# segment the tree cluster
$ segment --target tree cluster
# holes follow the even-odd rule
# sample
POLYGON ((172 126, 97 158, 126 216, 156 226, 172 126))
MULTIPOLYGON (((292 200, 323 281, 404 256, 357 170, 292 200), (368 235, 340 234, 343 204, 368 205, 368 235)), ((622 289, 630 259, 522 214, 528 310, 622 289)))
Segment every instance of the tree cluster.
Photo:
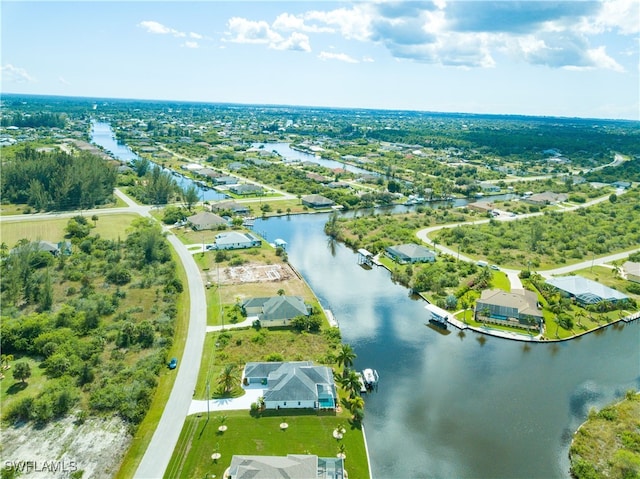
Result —
MULTIPOLYGON (((131 232, 125 241, 104 239, 90 235, 72 236, 73 249, 70 255, 59 254, 56 259, 49 253, 38 252, 31 243, 24 242, 1 263, 3 315, 0 328, 2 352, 16 356, 21 364, 35 363, 44 372, 44 386, 39 392, 25 395, 11 404, 5 416, 11 422, 34 420, 40 422, 65 415, 75 407, 88 411, 117 413, 133 424, 140 423, 148 410, 157 380, 173 338, 177 296, 184 288, 177 276, 168 245, 159 226, 147 219, 133 221, 131 232), (45 269, 56 286, 51 292, 49 308, 42 308, 42 287, 35 279, 45 269)), ((20 378, 23 383, 30 379, 27 375, 20 378)), ((71 219, 68 224, 77 223, 77 219, 71 219)))
POLYGON ((117 172, 113 165, 92 154, 85 152, 74 155, 59 151, 50 153, 40 152, 27 146, 16 152, 13 158, 3 163, 3 171, 0 189, 1 196, 12 203, 26 203, 38 210, 47 210, 88 209, 107 202, 111 200, 116 180, 117 172))

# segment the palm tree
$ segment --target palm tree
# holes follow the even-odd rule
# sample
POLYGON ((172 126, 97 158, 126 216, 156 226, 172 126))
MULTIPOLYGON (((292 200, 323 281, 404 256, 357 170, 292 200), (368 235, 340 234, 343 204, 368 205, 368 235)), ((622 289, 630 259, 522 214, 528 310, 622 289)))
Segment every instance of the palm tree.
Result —
POLYGON ((357 396, 350 399, 348 404, 350 405, 349 409, 353 416, 354 421, 361 422, 364 416, 364 400, 361 396, 357 396))
POLYGON ((575 313, 575 318, 577 319, 577 323, 580 328, 582 328, 582 325, 581 320, 585 318, 587 316, 586 315, 585 311, 581 308, 575 313))
POLYGON ((357 357, 352 348, 349 344, 343 343, 336 359, 339 366, 344 366, 343 372, 343 376, 346 376, 346 370, 352 366, 355 359, 357 357))
POLYGON ((230 392, 235 386, 239 382, 238 371, 235 364, 227 364, 221 372, 218 380, 218 384, 222 387, 223 394, 230 392))
POLYGON ((357 372, 353 371, 354 370, 349 370, 348 375, 344 376, 341 383, 343 387, 347 390, 351 398, 358 396, 361 387, 360 378, 357 372))

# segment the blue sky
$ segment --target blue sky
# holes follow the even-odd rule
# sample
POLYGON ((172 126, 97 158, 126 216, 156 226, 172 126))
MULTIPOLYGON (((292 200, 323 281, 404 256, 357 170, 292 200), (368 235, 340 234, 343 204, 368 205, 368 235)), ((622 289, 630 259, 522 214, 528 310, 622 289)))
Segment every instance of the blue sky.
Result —
POLYGON ((639 0, 582 1, 472 1, 346 2, 309 1, 89 2, 37 2, 2 0, 1 35, 2 92, 102 97, 421 110, 433 111, 640 119, 640 4, 639 0))

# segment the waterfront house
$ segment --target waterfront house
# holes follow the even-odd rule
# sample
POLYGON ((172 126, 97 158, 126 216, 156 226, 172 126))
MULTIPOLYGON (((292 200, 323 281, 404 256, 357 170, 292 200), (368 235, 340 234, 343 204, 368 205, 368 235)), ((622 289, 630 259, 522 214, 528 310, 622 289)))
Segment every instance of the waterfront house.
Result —
POLYGON ((534 292, 526 290, 522 293, 508 292, 499 289, 483 290, 481 296, 476 303, 474 314, 476 320, 500 323, 510 324, 533 329, 538 328, 539 324, 543 322, 543 316, 542 311, 538 304, 537 296, 534 292))
POLYGON ((247 205, 240 204, 232 200, 228 201, 223 201, 215 203, 211 205, 211 211, 230 211, 236 215, 244 215, 250 213, 250 209, 247 205))
POLYGON ((336 204, 332 200, 321 195, 315 194, 304 196, 301 199, 303 205, 314 208, 328 208, 336 204))
POLYGON ((297 362, 250 362, 246 364, 243 374, 243 381, 244 385, 257 384, 267 385, 267 389, 263 395, 265 409, 334 409, 337 405, 337 396, 332 369, 325 366, 316 366, 310 361, 299 361, 297 362))
POLYGON ((256 297, 246 300, 242 305, 243 312, 248 318, 253 316, 261 322, 262 326, 288 325, 290 320, 299 316, 309 316, 311 313, 311 308, 305 304, 303 299, 298 296, 293 296, 279 295, 271 297, 256 297))
POLYGON ((216 185, 234 185, 238 183, 238 178, 231 176, 219 176, 221 177, 217 177, 213 180, 216 185))
POLYGON ((555 277, 547 280, 546 283, 560 291, 563 295, 574 299, 581 305, 597 304, 603 301, 614 303, 628 299, 626 295, 595 281, 579 276, 566 276, 564 277, 555 277))
POLYGON ((341 479, 347 477, 344 468, 344 462, 343 458, 320 457, 313 455, 299 455, 289 454, 285 456, 233 455, 230 467, 225 471, 224 479, 258 479, 262 478, 275 479, 341 479))
POLYGON ((264 191, 262 187, 254 184, 243 184, 239 185, 230 186, 229 190, 233 193, 239 195, 263 195, 264 191))
POLYGON ((399 264, 416 263, 435 262, 436 258, 436 253, 421 245, 410 243, 387 247, 385 249, 387 256, 388 256, 399 264))
POLYGON ((548 205, 554 205, 566 201, 568 197, 566 194, 559 193, 555 193, 547 191, 543 193, 534 194, 524 199, 524 196, 522 200, 531 204, 543 206, 548 205))
POLYGON ((628 261, 624 263, 622 268, 627 280, 635 282, 640 284, 640 263, 628 261))
POLYGON ((203 230, 208 230, 217 229, 222 226, 227 226, 227 221, 221 217, 217 215, 210 212, 200 212, 196 214, 186 218, 187 222, 193 229, 198 231, 203 230))
POLYGON ((216 235, 213 249, 222 250, 243 249, 261 246, 262 240, 251 233, 243 233, 235 231, 227 232, 216 235))

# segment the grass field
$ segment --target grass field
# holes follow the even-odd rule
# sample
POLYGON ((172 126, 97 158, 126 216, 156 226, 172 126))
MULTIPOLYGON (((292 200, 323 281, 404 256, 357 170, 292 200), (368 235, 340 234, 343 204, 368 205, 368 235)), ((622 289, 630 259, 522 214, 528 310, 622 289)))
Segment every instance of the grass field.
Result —
POLYGON ((341 444, 344 444, 345 464, 349 477, 364 479, 369 477, 365 447, 361 431, 357 429, 352 429, 344 417, 334 416, 299 415, 293 410, 284 414, 271 417, 251 417, 248 411, 231 411, 223 413, 227 416, 225 424, 228 428, 224 433, 218 431, 219 421, 215 412, 207 419, 206 413, 187 418, 178 443, 164 478, 189 477, 193 478, 208 477, 222 477, 234 454, 257 455, 315 454, 321 457, 336 457, 341 444), (333 431, 339 425, 344 425, 346 429, 343 439, 339 441, 333 437, 333 431), (216 461, 210 458, 215 451, 222 456, 216 461), (279 425, 285 421, 289 427, 283 431, 279 425))
MULTIPOLYGON (((115 478, 120 479, 126 479, 133 476, 149 444, 164 410, 175 381, 176 373, 167 369, 161 373, 158 383, 149 411, 138 428, 131 444, 115 478)), ((188 330, 189 320, 189 294, 187 290, 181 295, 177 304, 178 314, 176 321, 176 330, 173 343, 168 356, 181 358, 188 330)), ((172 252, 173 258, 177 265, 176 269, 180 280, 186 285, 187 281, 184 269, 176 253, 172 252)))
MULTIPOLYGON (((14 222, 3 222, 1 228, 1 241, 7 244, 8 248, 13 248, 19 240, 24 238, 34 241, 38 240, 54 242, 58 242, 64 240, 65 230, 69 220, 68 218, 57 218, 53 215, 51 219, 47 218, 42 218, 37 221, 29 220, 14 222)), ((129 227, 132 221, 139 216, 135 214, 101 215, 99 213, 96 225, 91 234, 97 234, 106 239, 116 239, 120 236, 123 240, 126 236, 126 231, 129 227)))

